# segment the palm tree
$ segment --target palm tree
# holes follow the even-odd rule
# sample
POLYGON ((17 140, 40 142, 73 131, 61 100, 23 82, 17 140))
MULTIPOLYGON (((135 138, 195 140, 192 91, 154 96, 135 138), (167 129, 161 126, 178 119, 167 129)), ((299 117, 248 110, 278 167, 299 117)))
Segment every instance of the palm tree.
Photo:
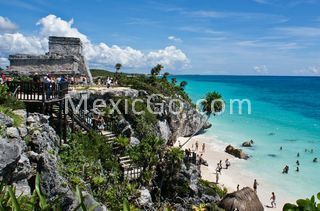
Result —
POLYGON ((177 83, 177 79, 176 78, 172 78, 171 80, 173 85, 175 85, 177 83))
POLYGON ((201 102, 202 109, 200 110, 205 113, 206 119, 200 126, 190 137, 187 141, 180 146, 181 149, 186 143, 187 143, 203 128, 203 124, 208 121, 208 120, 213 113, 214 116, 218 113, 222 111, 224 107, 224 103, 223 103, 221 94, 215 91, 214 92, 210 92, 206 94, 205 100, 201 102))
POLYGON ((183 81, 180 83, 180 87, 183 91, 184 89, 187 84, 187 82, 186 81, 183 81))
POLYGON ((121 63, 117 63, 115 66, 115 67, 117 74, 122 67, 122 64, 121 63))
POLYGON ((163 75, 162 79, 166 81, 168 76, 169 76, 169 73, 167 72, 166 71, 163 75))
POLYGON ((151 74, 152 76, 156 76, 160 74, 161 70, 164 68, 161 64, 157 64, 156 66, 151 69, 151 74))

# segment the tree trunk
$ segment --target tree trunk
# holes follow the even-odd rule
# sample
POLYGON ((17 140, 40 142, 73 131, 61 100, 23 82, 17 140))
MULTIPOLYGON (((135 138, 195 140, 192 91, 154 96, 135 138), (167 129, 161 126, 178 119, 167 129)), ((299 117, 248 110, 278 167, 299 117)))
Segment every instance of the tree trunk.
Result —
POLYGON ((186 141, 180 146, 179 147, 180 149, 192 139, 196 134, 200 132, 203 127, 203 126, 208 120, 210 116, 211 115, 206 115, 207 118, 206 119, 200 126, 198 129, 198 130, 195 131, 187 140, 188 141, 186 141))

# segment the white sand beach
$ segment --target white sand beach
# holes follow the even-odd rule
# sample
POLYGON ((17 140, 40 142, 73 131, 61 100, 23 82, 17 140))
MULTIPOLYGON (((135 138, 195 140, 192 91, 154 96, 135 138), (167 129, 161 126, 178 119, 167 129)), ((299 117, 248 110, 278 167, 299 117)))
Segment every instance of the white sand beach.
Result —
MULTIPOLYGON (((267 208, 266 206, 271 204, 270 198, 273 191, 276 193, 276 189, 272 185, 271 181, 264 181, 259 175, 255 175, 248 171, 243 168, 244 162, 250 162, 250 160, 242 160, 234 157, 224 152, 224 150, 228 144, 222 142, 212 137, 209 137, 205 135, 198 135, 191 139, 183 148, 184 149, 189 148, 193 150, 195 149, 195 142, 198 141, 199 145, 198 153, 203 154, 203 158, 208 162, 208 167, 202 165, 201 170, 202 178, 209 181, 215 182, 216 180, 215 170, 218 162, 222 160, 223 165, 223 169, 219 178, 219 185, 222 187, 226 187, 229 193, 236 191, 238 183, 240 185, 240 189, 244 187, 253 187, 254 178, 255 180, 256 178, 259 185, 258 186, 257 192, 260 200, 264 206, 266 210, 282 210, 284 204, 291 201, 283 196, 276 195, 277 208, 267 208), (227 169, 224 168, 226 159, 229 159, 231 166, 227 169), (204 154, 202 151, 202 144, 205 143, 206 146, 204 154)), ((188 138, 184 138, 180 137, 176 143, 176 146, 179 146, 179 140, 182 145, 188 138)))

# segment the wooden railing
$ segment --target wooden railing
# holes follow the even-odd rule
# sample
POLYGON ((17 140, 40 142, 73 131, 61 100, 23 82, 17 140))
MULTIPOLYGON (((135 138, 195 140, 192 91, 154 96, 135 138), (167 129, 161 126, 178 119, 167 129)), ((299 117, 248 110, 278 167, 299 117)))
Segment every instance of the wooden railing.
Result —
POLYGON ((24 81, 13 81, 9 82, 6 82, 10 92, 13 93, 18 100, 27 101, 40 101, 44 102, 56 100, 63 99, 64 97, 68 92, 68 84, 67 82, 57 83, 46 83, 42 82, 24 81))

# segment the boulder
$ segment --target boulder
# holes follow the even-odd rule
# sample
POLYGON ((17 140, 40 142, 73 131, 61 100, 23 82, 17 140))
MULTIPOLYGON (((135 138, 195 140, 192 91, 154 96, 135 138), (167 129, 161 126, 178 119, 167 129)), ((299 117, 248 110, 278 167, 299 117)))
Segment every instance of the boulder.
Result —
POLYGON ((16 181, 17 181, 25 179, 29 179, 29 178, 31 174, 32 170, 30 162, 28 158, 25 154, 22 154, 18 162, 14 172, 13 173, 13 180, 16 181))
POLYGON ((140 142, 140 140, 138 138, 134 137, 130 137, 130 145, 134 146, 139 144, 140 142))
POLYGON ((0 126, 5 125, 3 126, 9 127, 13 126, 13 119, 9 117, 2 113, 0 113, 0 126))
POLYGON ((234 148, 233 146, 229 145, 228 145, 225 150, 226 153, 227 151, 227 153, 232 155, 240 159, 248 159, 249 157, 248 155, 244 153, 241 149, 234 148))
POLYGON ((28 131, 26 127, 18 127, 18 129, 19 133, 22 138, 26 137, 28 135, 28 131))
POLYGON ((94 207, 93 211, 107 211, 107 208, 96 201, 93 196, 88 193, 89 192, 83 191, 82 190, 82 194, 84 199, 84 204, 88 209, 89 207, 89 209, 94 207))
POLYGON ((165 140, 168 141, 170 138, 172 134, 171 130, 167 121, 168 120, 163 120, 165 121, 158 121, 157 124, 157 128, 159 132, 159 136, 165 140))
POLYGON ((19 197, 21 195, 27 196, 31 196, 31 189, 28 183, 27 179, 24 179, 17 182, 14 182, 13 185, 14 186, 16 190, 15 193, 16 197, 19 197))
POLYGON ((152 198, 150 193, 149 190, 144 187, 143 187, 139 190, 140 196, 137 200, 138 200, 138 203, 140 207, 152 207, 152 198))
POLYGON ((17 141, 10 142, 6 142, 8 141, 4 139, 0 139, 0 177, 3 177, 5 181, 6 180, 11 179, 8 177, 11 177, 12 173, 17 165, 21 155, 21 151, 22 151, 20 146, 17 141))
POLYGON ((244 142, 242 144, 243 147, 252 147, 253 143, 254 144, 253 140, 248 141, 244 142))
POLYGON ((251 188, 247 187, 246 187, 241 190, 228 194, 220 201, 219 206, 220 207, 228 211, 232 211, 236 210, 241 211, 261 211, 265 210, 257 195, 251 188))
POLYGON ((7 137, 12 138, 20 139, 18 138, 20 138, 20 134, 17 128, 13 127, 8 127, 6 130, 7 137))

